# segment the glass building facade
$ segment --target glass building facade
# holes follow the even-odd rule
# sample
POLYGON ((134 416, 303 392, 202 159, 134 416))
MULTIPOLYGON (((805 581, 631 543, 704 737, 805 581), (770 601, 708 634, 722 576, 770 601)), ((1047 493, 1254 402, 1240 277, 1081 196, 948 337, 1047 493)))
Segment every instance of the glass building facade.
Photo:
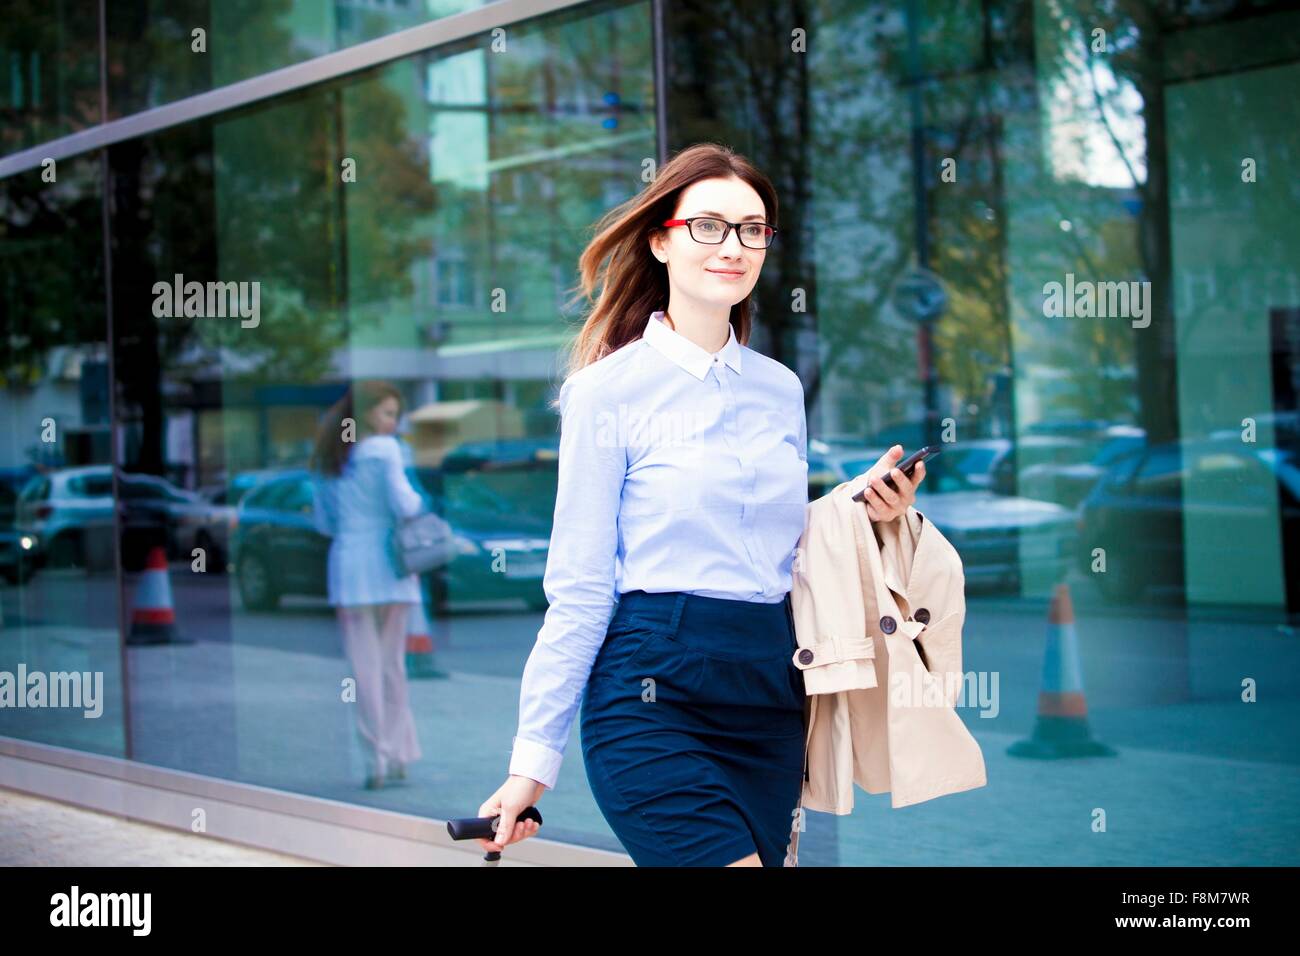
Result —
MULTIPOLYGON (((583 317, 573 301, 577 259, 602 213, 638 192, 671 153, 699 140, 731 144, 771 176, 780 194, 779 234, 757 286, 754 347, 794 368, 806 387, 811 497, 866 470, 890 444, 941 444, 917 504, 962 554, 968 585, 961 715, 986 755, 988 786, 897 812, 861 790, 852 816, 808 815, 801 864, 1297 864, 1297 691, 1284 682, 1300 672, 1300 180, 1300 6, 1269 0, 826 0, 817 3, 331 0, 11 3, 0 29, 0 672, 102 674, 101 709, 0 706, 0 761, 150 768, 159 786, 186 793, 220 780, 234 804, 276 794, 278 812, 313 819, 327 806, 361 831, 384 810, 425 822, 473 815, 506 774, 522 669, 547 609, 542 587, 556 483, 558 351, 583 317), (328 540, 315 527, 307 460, 320 416, 355 381, 380 379, 401 390, 408 474, 458 532, 459 556, 421 581, 425 600, 408 625, 410 692, 423 754, 402 786, 364 790, 353 708, 339 694, 350 673, 324 589, 328 540), (243 313, 187 306, 188 282, 240 289, 243 313)), ((575 727, 558 787, 543 799, 544 838, 576 851, 620 849, 589 793, 575 727)), ((581 859, 529 840, 540 860, 581 859)))

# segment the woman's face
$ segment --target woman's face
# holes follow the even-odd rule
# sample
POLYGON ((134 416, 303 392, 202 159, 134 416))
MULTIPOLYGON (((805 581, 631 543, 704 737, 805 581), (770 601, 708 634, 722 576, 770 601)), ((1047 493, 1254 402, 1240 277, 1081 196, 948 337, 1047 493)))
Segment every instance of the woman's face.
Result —
MULTIPOLYGON (((729 308, 749 295, 756 283, 766 255, 766 248, 755 249, 742 245, 735 229, 730 229, 721 245, 703 243, 693 239, 688 225, 665 228, 650 240, 652 253, 667 265, 672 295, 708 305, 729 308)), ((764 206, 758 193, 747 183, 736 177, 706 179, 694 183, 682 192, 673 218, 711 217, 738 224, 749 219, 766 222, 764 206)))
POLYGON ((366 418, 372 432, 383 435, 395 434, 401 409, 396 398, 388 396, 371 408, 366 418))

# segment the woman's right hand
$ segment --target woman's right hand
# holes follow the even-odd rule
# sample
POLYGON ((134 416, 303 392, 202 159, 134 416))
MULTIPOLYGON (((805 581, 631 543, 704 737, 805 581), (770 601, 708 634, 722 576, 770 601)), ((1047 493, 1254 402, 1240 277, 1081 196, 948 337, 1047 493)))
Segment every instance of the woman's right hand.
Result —
POLYGON ((480 817, 500 816, 497 829, 497 836, 492 840, 479 837, 479 842, 485 851, 500 851, 507 845, 535 835, 540 827, 534 820, 517 821, 517 816, 527 808, 536 804, 546 789, 545 785, 530 778, 519 775, 510 775, 500 788, 480 806, 478 813, 480 817))

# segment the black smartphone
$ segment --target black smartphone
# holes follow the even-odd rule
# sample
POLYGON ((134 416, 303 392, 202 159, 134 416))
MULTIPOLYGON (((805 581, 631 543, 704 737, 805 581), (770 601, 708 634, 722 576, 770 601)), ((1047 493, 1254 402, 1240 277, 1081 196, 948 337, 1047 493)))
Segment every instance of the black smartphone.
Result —
MULTIPOLYGON (((941 445, 930 445, 922 448, 905 458, 894 466, 900 469, 902 473, 910 478, 915 467, 919 462, 927 460, 942 452, 941 445)), ((890 474, 886 474, 882 480, 893 490, 898 490, 890 474)), ((863 501, 867 485, 852 497, 854 501, 863 501)))

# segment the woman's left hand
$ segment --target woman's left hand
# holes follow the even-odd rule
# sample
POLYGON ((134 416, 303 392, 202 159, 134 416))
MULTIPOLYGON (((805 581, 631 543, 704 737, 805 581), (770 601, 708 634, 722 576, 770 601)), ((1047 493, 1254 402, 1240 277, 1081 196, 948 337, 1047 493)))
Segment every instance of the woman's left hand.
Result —
POLYGON ((894 466, 901 458, 903 454, 902 445, 894 445, 865 473, 870 482, 863 495, 868 516, 872 521, 888 522, 905 514, 908 507, 914 505, 916 489, 925 477, 925 462, 918 462, 910 479, 894 466), (892 490, 882 479, 886 474, 890 475, 899 491, 892 490))

